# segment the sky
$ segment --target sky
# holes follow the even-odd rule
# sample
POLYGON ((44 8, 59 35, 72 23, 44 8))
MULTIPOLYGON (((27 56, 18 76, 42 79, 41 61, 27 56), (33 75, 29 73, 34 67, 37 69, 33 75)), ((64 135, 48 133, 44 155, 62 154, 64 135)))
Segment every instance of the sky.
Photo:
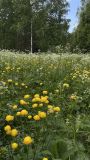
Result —
POLYGON ((68 0, 70 4, 70 11, 68 13, 67 18, 71 19, 70 25, 69 32, 72 32, 75 27, 77 26, 78 22, 78 17, 76 16, 78 8, 80 8, 80 0, 68 0))

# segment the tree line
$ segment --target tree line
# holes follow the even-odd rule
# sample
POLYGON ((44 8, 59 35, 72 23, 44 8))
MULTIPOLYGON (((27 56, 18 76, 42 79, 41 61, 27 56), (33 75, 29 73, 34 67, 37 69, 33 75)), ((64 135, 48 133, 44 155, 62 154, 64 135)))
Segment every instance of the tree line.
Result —
POLYGON ((90 50, 90 0, 81 0, 82 4, 79 15, 79 23, 77 27, 71 35, 68 31, 69 27, 69 24, 70 20, 66 18, 66 14, 68 13, 69 5, 68 1, 66 0, 0 0, 0 49, 12 49, 24 51, 30 51, 32 48, 33 52, 35 52, 39 51, 39 50, 43 52, 47 51, 55 47, 60 45, 64 47, 69 43, 70 45, 70 49, 73 53, 74 48, 79 47, 82 51, 82 48, 85 52, 90 50))
POLYGON ((87 53, 85 52, 90 52, 90 0, 81 0, 81 7, 79 13, 79 22, 77 27, 71 35, 71 51, 73 51, 73 49, 77 48, 81 50, 82 52, 87 53))

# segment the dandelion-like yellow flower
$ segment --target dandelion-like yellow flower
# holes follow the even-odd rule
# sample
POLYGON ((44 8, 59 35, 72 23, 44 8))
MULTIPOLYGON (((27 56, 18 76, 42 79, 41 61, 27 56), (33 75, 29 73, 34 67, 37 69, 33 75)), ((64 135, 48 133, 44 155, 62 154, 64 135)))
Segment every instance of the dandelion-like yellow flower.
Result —
POLYGON ((35 94, 34 96, 35 98, 39 98, 41 96, 39 94, 35 94))
POLYGON ((52 109, 54 107, 51 105, 46 106, 49 108, 47 109, 52 109))
POLYGON ((47 97, 41 96, 41 102, 45 102, 44 103, 47 101, 47 97))
POLYGON ((38 104, 36 103, 32 105, 32 108, 37 108, 38 106, 38 104))
POLYGON ((7 115, 5 120, 9 122, 9 121, 13 121, 14 120, 14 116, 10 115, 7 115))
POLYGON ((49 100, 46 100, 45 103, 48 104, 49 102, 49 100))
POLYGON ((38 114, 40 118, 46 118, 46 113, 44 112, 39 111, 38 114))
POLYGON ((28 119, 32 119, 32 115, 28 115, 28 119))
POLYGON ((19 116, 21 115, 21 112, 17 112, 16 115, 19 116))
POLYGON ((40 102, 39 107, 43 107, 43 103, 41 103, 40 102))
POLYGON ((25 116, 28 115, 28 111, 26 110, 22 110, 20 113, 21 116, 25 116))
POLYGON ((43 91, 43 94, 48 94, 48 91, 43 91))
POLYGON ((55 112, 60 112, 60 107, 54 107, 53 110, 55 112))
POLYGON ((26 136, 23 141, 24 144, 27 145, 31 144, 33 140, 32 139, 30 136, 26 136))
POLYGON ((18 107, 19 106, 15 105, 11 107, 14 109, 17 109, 18 107))
POLYGON ((11 126, 10 125, 6 125, 4 128, 5 131, 7 131, 11 130, 11 126))
POLYGON ((23 105, 27 105, 27 102, 23 100, 20 100, 20 104, 23 105))
POLYGON ((11 130, 7 130, 6 133, 7 135, 11 135, 11 130))
POLYGON ((30 95, 24 95, 25 100, 26 99, 30 98, 30 95))
POLYGON ((32 101, 33 102, 40 102, 41 101, 40 97, 35 97, 37 98, 33 98, 32 101))
POLYGON ((39 115, 35 115, 33 118, 34 120, 39 121, 40 119, 39 115))
POLYGON ((18 130, 16 129, 12 129, 11 131, 11 135, 12 137, 16 137, 18 134, 18 130))
POLYGON ((15 142, 11 144, 11 148, 15 150, 16 149, 18 148, 18 143, 15 143, 15 142))

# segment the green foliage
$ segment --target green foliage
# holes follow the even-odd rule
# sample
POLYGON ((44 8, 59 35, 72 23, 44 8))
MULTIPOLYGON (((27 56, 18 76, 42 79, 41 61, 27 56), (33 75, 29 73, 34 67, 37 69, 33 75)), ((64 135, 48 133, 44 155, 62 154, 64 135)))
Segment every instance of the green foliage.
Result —
POLYGON ((36 160, 41 160, 46 157, 50 160, 90 160, 90 117, 89 113, 90 107, 90 92, 89 88, 90 84, 90 70, 89 72, 90 64, 90 59, 89 55, 54 55, 56 54, 48 55, 43 54, 41 55, 29 55, 9 53, 11 52, 7 51, 7 53, 2 51, 0 54, 0 91, 0 160, 27 160, 31 159, 36 160), (49 99, 49 105, 53 106, 59 106, 61 110, 59 113, 54 113, 52 109, 47 111, 48 107, 48 104, 44 104, 44 106, 39 108, 39 111, 44 110, 47 115, 46 119, 35 122, 33 118, 29 121, 27 117, 16 117, 16 112, 22 109, 26 109, 33 115, 38 112, 38 108, 32 108, 32 99, 35 94, 39 94, 42 95, 42 90, 47 90, 49 99), (7 124, 11 125, 14 129, 14 127, 20 131, 18 137, 11 137, 11 135, 6 135, 4 128, 7 124), (28 134, 30 134, 34 141, 31 145, 25 147, 22 143, 22 137, 28 134), (23 106, 19 104, 20 99, 24 99, 24 95, 29 94, 32 96, 26 101, 30 103, 26 106, 23 106), (15 120, 11 122, 6 122, 5 118, 7 114, 12 114, 15 116, 15 120), (15 141, 19 144, 18 149, 13 151, 10 144, 15 141), (16 104, 19 106, 16 110, 11 107, 16 104), (8 82, 11 78, 12 82, 8 82))
MULTIPOLYGON (((82 7, 80 11, 79 20, 79 24, 75 31, 73 32, 71 40, 71 50, 75 49, 76 48, 77 48, 83 52, 86 53, 86 52, 90 52, 90 1, 88 0, 86 0, 83 4, 82 2, 82 7)), ((77 50, 76 51, 77 53, 77 50)))
POLYGON ((32 20, 33 30, 33 51, 39 51, 37 50, 46 51, 52 47, 60 44, 65 45, 67 40, 67 33, 69 25, 68 24, 69 20, 68 20, 63 16, 67 13, 68 7, 68 3, 61 0, 51 1, 53 0, 47 1, 49 0, 37 0, 33 2, 35 3, 30 4, 30 0, 1 0, 0 3, 0 48, 3 49, 8 49, 25 50, 30 50, 31 32, 31 22, 32 20))

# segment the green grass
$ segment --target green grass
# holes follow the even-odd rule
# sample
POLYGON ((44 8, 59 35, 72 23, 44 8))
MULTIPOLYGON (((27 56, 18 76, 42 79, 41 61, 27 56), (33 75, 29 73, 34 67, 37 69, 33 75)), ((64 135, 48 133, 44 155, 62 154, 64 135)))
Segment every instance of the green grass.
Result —
POLYGON ((70 54, 61 55, 51 54, 43 54, 39 55, 31 54, 27 55, 27 54, 12 53, 8 51, 1 51, 0 54, 0 119, 1 123, 0 128, 0 138, 1 136, 0 145, 0 160, 30 160, 28 159, 37 160, 41 160, 45 157, 49 159, 70 160, 90 160, 90 97, 90 56, 81 54, 82 55, 74 54, 70 55, 70 54), (35 94, 39 94, 41 96, 45 96, 42 91, 47 91, 48 102, 33 102, 38 104, 43 103, 43 107, 32 108, 33 103, 32 100, 35 94), (9 125, 13 128, 16 128, 19 132, 18 136, 14 137, 7 135, 3 128, 7 125, 9 125), (21 109, 26 109, 32 117, 30 121, 27 116, 21 117, 22 116, 17 117, 16 114, 17 112, 23 110, 21 109), (40 121, 36 121, 32 118, 38 114, 38 110, 46 113, 46 118, 42 119, 41 117, 40 121), (22 143, 23 139, 27 135, 31 136, 33 140, 33 143, 27 146, 22 143), (14 116, 14 121, 8 122, 4 119, 9 114, 14 116), (14 142, 18 143, 18 147, 15 151, 11 147, 11 143, 14 142), (28 105, 21 105, 19 101, 23 99, 28 105), (53 107, 59 107, 61 112, 55 112, 53 107), (25 99, 23 95, 30 95, 30 99, 25 99), (13 109, 13 105, 17 105, 19 107, 17 109, 13 109), (53 108, 49 109, 47 105, 51 105, 53 108), (10 83, 9 80, 13 80, 10 83))

